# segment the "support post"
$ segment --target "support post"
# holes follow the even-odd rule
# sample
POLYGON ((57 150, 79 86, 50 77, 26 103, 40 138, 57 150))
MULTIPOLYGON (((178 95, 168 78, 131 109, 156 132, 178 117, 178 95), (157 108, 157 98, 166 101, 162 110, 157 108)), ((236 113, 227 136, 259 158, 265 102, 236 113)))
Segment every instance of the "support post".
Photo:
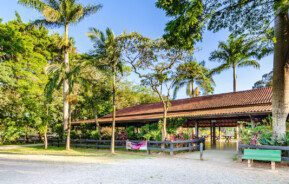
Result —
POLYGON ((203 160, 203 143, 200 143, 200 160, 203 160))
POLYGON ((240 129, 239 124, 236 129, 237 139, 236 146, 236 150, 238 153, 239 149, 239 144, 240 140, 239 129, 240 129))
POLYGON ((213 128, 212 126, 213 132, 213 146, 216 146, 216 124, 217 123, 213 122, 213 128))
POLYGON ((189 142, 189 151, 192 151, 193 150, 193 146, 192 142, 189 142))
POLYGON ((219 141, 221 141, 221 127, 219 125, 219 141))
POLYGON ((273 160, 271 163, 271 170, 275 170, 275 162, 273 160))
POLYGON ((210 135, 211 145, 212 143, 212 135, 213 137, 212 132, 212 125, 210 125, 210 135))
POLYGON ((250 158, 248 161, 248 166, 249 168, 253 166, 252 165, 250 158))
POLYGON ((196 137, 199 137, 199 132, 198 123, 196 121, 195 126, 195 131, 196 137))
POLYGON ((148 142, 147 140, 147 154, 150 154, 151 153, 149 148, 150 144, 149 140, 148 142))
POLYGON ((174 154, 174 146, 172 140, 170 143, 170 155, 173 156, 174 154))

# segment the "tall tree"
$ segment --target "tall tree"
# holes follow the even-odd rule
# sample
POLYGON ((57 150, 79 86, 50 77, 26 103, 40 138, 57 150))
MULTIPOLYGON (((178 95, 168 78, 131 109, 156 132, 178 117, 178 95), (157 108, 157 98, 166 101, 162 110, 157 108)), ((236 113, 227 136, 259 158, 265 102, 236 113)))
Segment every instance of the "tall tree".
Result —
MULTIPOLYGON (((63 42, 64 46, 64 60, 65 72, 69 73, 70 69, 69 64, 69 49, 68 51, 69 43, 69 25, 77 23, 86 17, 97 12, 101 7, 101 5, 92 5, 84 6, 81 4, 77 3, 77 0, 19 0, 19 4, 20 3, 26 6, 31 7, 39 11, 43 15, 44 19, 34 20, 33 24, 39 25, 43 25, 51 27, 64 27, 64 38, 63 42)), ((69 86, 69 82, 68 78, 64 78, 63 83, 63 124, 64 130, 67 130, 69 122, 70 117, 69 106, 69 102, 68 100, 70 92, 69 86)))
POLYGON ((244 36, 236 37, 232 35, 231 34, 226 42, 221 41, 218 46, 218 50, 213 51, 209 59, 212 61, 217 61, 221 63, 221 65, 217 67, 212 70, 212 73, 220 73, 231 68, 232 68, 233 72, 233 92, 237 92, 237 76, 236 72, 237 68, 250 66, 259 69, 260 67, 258 61, 253 59, 254 57, 258 57, 256 50, 254 41, 246 42, 244 36))
POLYGON ((192 49, 195 42, 201 40, 203 31, 205 27, 216 32, 226 27, 235 34, 246 33, 256 37, 272 32, 271 25, 273 25, 274 35, 274 53, 273 76, 272 116, 273 122, 273 134, 274 138, 279 139, 284 137, 286 132, 286 122, 289 111, 289 39, 288 35, 289 27, 289 17, 288 12, 289 8, 289 4, 287 0, 228 0, 198 0, 194 1, 188 0, 158 0, 156 5, 166 11, 167 15, 173 17, 167 25, 164 37, 168 40, 170 44, 192 49), (175 42, 175 40, 180 40, 180 42, 175 42))
POLYGON ((123 72, 123 63, 121 57, 121 47, 116 36, 114 34, 112 30, 108 28, 106 29, 105 33, 98 30, 94 28, 91 28, 89 34, 88 33, 89 38, 93 41, 94 45, 93 44, 94 50, 92 53, 95 56, 96 60, 100 62, 105 67, 109 67, 106 69, 109 69, 112 73, 112 100, 113 104, 112 121, 112 128, 111 149, 111 153, 114 154, 115 152, 115 139, 116 107, 116 91, 117 93, 116 84, 116 79, 118 74, 122 74, 123 72))
MULTIPOLYGON (((48 61, 52 61, 58 54, 58 44, 54 39, 60 35, 55 34, 49 35, 48 30, 43 27, 31 27, 29 24, 22 22, 21 17, 16 12, 16 20, 10 21, 6 23, 0 23, 0 27, 1 33, 0 40, 2 48, 1 56, 0 69, 0 123, 2 126, 1 134, 2 140, 8 142, 30 134, 31 135, 39 134, 42 138, 47 133, 48 127, 46 112, 46 108, 44 104, 44 87, 49 78, 44 74, 43 69, 47 64, 48 61)), ((54 108, 60 104, 53 103, 50 109, 56 109, 54 108)))
POLYGON ((195 97, 200 95, 200 91, 202 91, 204 95, 205 94, 211 93, 213 92, 213 88, 214 82, 211 75, 209 70, 205 67, 205 62, 198 63, 197 61, 189 61, 178 66, 177 69, 177 73, 176 71, 177 78, 174 84, 174 98, 176 98, 177 93, 181 87, 185 86, 186 84, 186 94, 191 97, 195 97))
POLYGON ((167 44, 165 40, 161 39, 155 40, 151 40, 140 35, 136 33, 132 33, 128 35, 123 34, 121 39, 124 46, 123 57, 126 62, 130 64, 134 71, 141 79, 141 83, 146 86, 150 87, 158 96, 161 103, 163 107, 162 130, 162 140, 165 140, 167 137, 167 118, 169 109, 171 105, 171 91, 175 82, 177 77, 175 73, 176 68, 179 63, 187 59, 187 52, 177 48, 171 47, 167 44))

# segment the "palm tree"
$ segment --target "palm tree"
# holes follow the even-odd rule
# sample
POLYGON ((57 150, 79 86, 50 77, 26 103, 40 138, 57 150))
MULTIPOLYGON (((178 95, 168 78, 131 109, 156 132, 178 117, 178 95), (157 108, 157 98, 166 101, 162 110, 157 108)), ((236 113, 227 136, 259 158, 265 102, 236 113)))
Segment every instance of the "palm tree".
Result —
POLYGON ((115 152, 115 129, 116 107, 116 78, 118 73, 122 74, 123 72, 123 64, 121 58, 121 48, 118 42, 118 40, 115 36, 111 29, 107 28, 105 32, 106 33, 104 33, 100 31, 95 28, 91 28, 89 33, 88 34, 89 38, 91 39, 94 44, 93 47, 94 47, 94 51, 92 53, 96 59, 96 61, 100 62, 101 64, 112 72, 112 94, 113 98, 112 100, 113 104, 112 121, 112 128, 111 149, 111 153, 114 154, 115 152))
POLYGON ((189 61, 178 66, 177 69, 176 80, 174 83, 174 98, 176 98, 177 93, 179 89, 186 85, 186 94, 191 97, 195 97, 200 95, 200 90, 204 94, 212 93, 213 92, 213 88, 214 82, 210 74, 210 71, 206 68, 205 67, 205 62, 197 63, 199 62, 193 61, 189 61))
POLYGON ((212 61, 216 61, 221 62, 221 65, 217 67, 212 70, 212 73, 220 73, 228 69, 232 68, 233 70, 233 91, 236 92, 237 88, 237 81, 236 69, 239 67, 246 67, 251 66, 258 69, 260 68, 258 61, 253 59, 254 58, 258 58, 258 55, 256 51, 255 44, 253 41, 246 41, 244 36, 237 37, 237 38, 232 35, 231 34, 226 42, 219 42, 218 48, 219 49, 212 52, 210 58, 208 58, 212 61))
MULTIPOLYGON (((64 64, 65 72, 69 73, 70 69, 69 62, 69 49, 68 51, 69 43, 69 25, 77 23, 87 16, 96 13, 101 7, 101 5, 93 5, 83 6, 82 4, 78 4, 76 0, 19 0, 19 4, 20 3, 26 6, 31 7, 39 11, 43 15, 43 19, 36 20, 32 23, 35 25, 42 25, 50 27, 64 27, 64 64)), ((64 130, 67 131, 70 117, 68 96, 70 92, 69 87, 69 80, 66 76, 63 81, 63 122, 64 130)), ((66 146, 66 150, 70 148, 66 146)))

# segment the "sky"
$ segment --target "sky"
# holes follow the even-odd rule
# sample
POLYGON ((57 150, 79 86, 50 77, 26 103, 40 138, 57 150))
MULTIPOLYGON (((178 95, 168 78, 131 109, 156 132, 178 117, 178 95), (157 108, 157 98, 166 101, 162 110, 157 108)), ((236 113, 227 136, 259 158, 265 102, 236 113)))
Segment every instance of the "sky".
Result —
MULTIPOLYGON (((169 19, 169 18, 165 16, 165 12, 155 7, 155 0, 80 0, 78 1, 84 4, 102 4, 102 9, 97 13, 85 19, 77 25, 73 25, 70 29, 70 36, 75 39, 78 52, 83 53, 89 51, 92 47, 92 45, 86 34, 91 26, 101 30, 105 30, 108 27, 112 29, 116 35, 120 34, 124 31, 129 32, 136 31, 147 37, 154 39, 159 38, 163 35, 165 26, 169 19)), ((259 70, 249 67, 237 69, 237 89, 238 91, 251 89, 254 83, 262 78, 262 75, 271 71, 273 66, 273 56, 271 55, 260 60, 261 67, 259 70)), ((211 68, 216 67, 218 63, 209 61, 210 53, 216 49, 219 41, 225 41, 229 34, 225 29, 216 33, 208 31, 204 32, 202 41, 195 46, 199 49, 195 53, 195 58, 199 61, 206 61, 206 67, 211 68)), ((17 11, 25 22, 31 21, 42 16, 36 11, 18 4, 17 5, 17 0, 2 0, 2 4, 0 7, 0 17, 5 22, 15 19, 15 11, 17 11)), ((232 70, 228 70, 218 75, 214 76, 215 83, 216 83, 214 94, 229 92, 233 91, 233 77, 232 70)), ((185 89, 181 89, 177 97, 180 98, 186 98, 185 89)), ((139 82, 134 74, 127 79, 137 84, 139 82)), ((51 33, 57 32, 62 33, 63 29, 52 29, 51 33)))

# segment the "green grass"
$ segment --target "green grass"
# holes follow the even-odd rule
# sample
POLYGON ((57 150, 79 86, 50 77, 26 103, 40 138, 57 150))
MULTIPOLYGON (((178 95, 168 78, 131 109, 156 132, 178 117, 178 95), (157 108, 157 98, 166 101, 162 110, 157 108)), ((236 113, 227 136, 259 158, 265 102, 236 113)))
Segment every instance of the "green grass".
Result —
POLYGON ((57 147, 51 146, 46 150, 41 146, 31 146, 27 147, 22 147, 10 149, 0 150, 0 154, 11 154, 32 155, 44 155, 65 156, 79 156, 96 157, 117 158, 127 159, 134 158, 141 158, 150 157, 144 152, 140 152, 121 150, 116 150, 116 154, 112 154, 111 155, 110 150, 106 149, 80 148, 72 148, 71 150, 67 150, 66 151, 64 147, 57 147))

